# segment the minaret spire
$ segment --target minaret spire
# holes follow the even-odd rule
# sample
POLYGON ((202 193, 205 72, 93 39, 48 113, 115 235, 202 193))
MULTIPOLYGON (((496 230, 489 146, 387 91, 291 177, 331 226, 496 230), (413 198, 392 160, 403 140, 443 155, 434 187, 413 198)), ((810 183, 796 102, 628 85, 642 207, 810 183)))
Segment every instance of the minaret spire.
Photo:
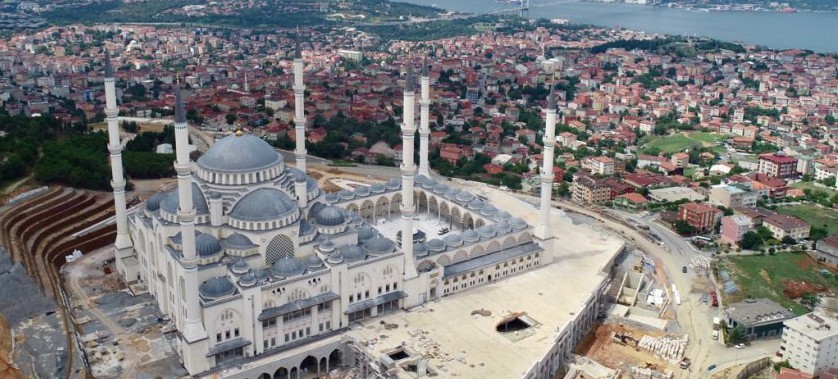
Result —
POLYGON ((556 103, 554 93, 555 83, 551 83, 549 95, 547 97, 545 133, 543 139, 544 146, 543 163, 543 167, 541 175, 540 224, 541 239, 547 240, 553 237, 550 222, 552 187, 554 178, 553 169, 555 138, 556 110, 556 103))
POLYGON ((116 99, 114 72, 109 52, 105 49, 105 60, 104 75, 106 102, 105 109, 109 140, 108 147, 110 154, 112 177, 111 183, 113 190, 117 229, 117 236, 115 242, 115 246, 118 251, 116 255, 118 262, 117 266, 125 273, 122 259, 127 256, 122 252, 132 246, 128 229, 125 188, 126 182, 123 173, 123 168, 121 152, 122 146, 118 121, 119 110, 116 99))
POLYGON ((428 141, 430 132, 429 125, 429 107, 430 103, 429 92, 429 74, 427 57, 423 57, 423 63, 421 81, 420 117, 419 135, 420 137, 419 170, 419 174, 430 178, 429 155, 429 150, 428 141))
MULTIPOLYGON (((182 243, 182 254, 179 259, 184 271, 183 276, 186 296, 183 300, 186 304, 186 316, 180 319, 179 327, 184 343, 192 343, 206 338, 207 334, 202 321, 201 310, 197 293, 199 288, 197 273, 198 261, 196 247, 194 221, 195 223, 196 210, 193 204, 192 189, 192 166, 189 155, 188 146, 188 129, 180 84, 178 83, 175 89, 175 131, 176 159, 174 167, 177 174, 179 206, 177 212, 178 219, 180 224, 182 243)), ((188 367, 195 363, 189 362, 184 362, 188 367)), ((176 313, 180 316, 180 312, 176 313)))
POLYGON ((303 77, 303 71, 304 65, 300 45, 300 33, 298 27, 295 39, 295 56, 293 64, 294 74, 294 80, 295 114, 294 118, 295 128, 295 138, 296 146, 295 151, 296 167, 304 173, 306 172, 306 163, 305 130, 307 122, 304 111, 304 100, 305 88, 303 77))
POLYGON ((403 159, 400 169, 402 177, 402 200, 401 204, 402 224, 401 234, 405 279, 415 278, 417 274, 413 253, 413 220, 415 208, 414 203, 414 180, 416 169, 414 162, 414 140, 416 131, 415 122, 415 99, 413 79, 413 64, 409 57, 406 69, 407 74, 403 98, 403 122, 401 128, 402 135, 403 159))

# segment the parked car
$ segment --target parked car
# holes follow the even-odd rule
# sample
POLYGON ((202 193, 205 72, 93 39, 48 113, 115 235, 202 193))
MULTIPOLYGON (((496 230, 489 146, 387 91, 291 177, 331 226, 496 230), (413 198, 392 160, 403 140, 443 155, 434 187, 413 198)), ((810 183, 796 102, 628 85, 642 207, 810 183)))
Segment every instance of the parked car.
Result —
POLYGON ((714 364, 713 364, 711 365, 707 368, 707 371, 711 371, 715 369, 718 366, 714 364))
POLYGON ((688 270, 687 266, 683 266, 682 269, 682 273, 687 273, 688 271, 688 270))
POLYGON ((742 343, 740 343, 734 346, 736 347, 734 348, 739 349, 744 349, 745 347, 746 346, 742 343))

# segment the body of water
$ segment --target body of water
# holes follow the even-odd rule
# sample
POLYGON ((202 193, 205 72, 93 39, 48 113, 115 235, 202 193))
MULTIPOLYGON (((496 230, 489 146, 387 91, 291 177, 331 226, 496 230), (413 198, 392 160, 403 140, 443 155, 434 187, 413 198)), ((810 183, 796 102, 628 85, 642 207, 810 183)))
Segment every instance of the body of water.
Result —
MULTIPOLYGON (((529 17, 567 19, 574 23, 589 24, 608 27, 620 27, 654 33, 667 34, 706 36, 721 40, 763 45, 777 49, 803 48, 821 52, 838 52, 838 13, 820 12, 806 12, 788 13, 761 11, 700 11, 618 3, 572 2, 540 6, 541 0, 532 0, 529 17)), ((433 5, 453 11, 480 13, 514 7, 508 4, 500 4, 492 0, 401 0, 417 4, 433 5)))

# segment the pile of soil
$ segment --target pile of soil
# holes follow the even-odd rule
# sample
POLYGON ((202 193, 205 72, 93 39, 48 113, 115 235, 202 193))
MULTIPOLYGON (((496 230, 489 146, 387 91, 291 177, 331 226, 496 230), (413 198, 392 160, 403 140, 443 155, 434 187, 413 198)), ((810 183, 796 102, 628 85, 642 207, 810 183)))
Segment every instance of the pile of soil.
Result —
POLYGON ((800 297, 806 293, 814 293, 823 292, 827 290, 825 286, 817 284, 795 280, 784 279, 782 283, 783 285, 783 291, 784 295, 791 299, 795 299, 800 297))

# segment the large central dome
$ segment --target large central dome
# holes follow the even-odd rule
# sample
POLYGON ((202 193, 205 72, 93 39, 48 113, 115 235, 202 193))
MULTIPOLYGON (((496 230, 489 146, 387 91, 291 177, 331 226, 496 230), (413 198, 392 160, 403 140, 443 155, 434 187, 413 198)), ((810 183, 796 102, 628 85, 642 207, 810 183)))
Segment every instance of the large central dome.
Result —
POLYGON ((282 160, 280 154, 267 143, 261 139, 251 135, 231 135, 216 142, 197 162, 200 167, 211 171, 232 172, 243 172, 256 171, 280 164, 282 160))

